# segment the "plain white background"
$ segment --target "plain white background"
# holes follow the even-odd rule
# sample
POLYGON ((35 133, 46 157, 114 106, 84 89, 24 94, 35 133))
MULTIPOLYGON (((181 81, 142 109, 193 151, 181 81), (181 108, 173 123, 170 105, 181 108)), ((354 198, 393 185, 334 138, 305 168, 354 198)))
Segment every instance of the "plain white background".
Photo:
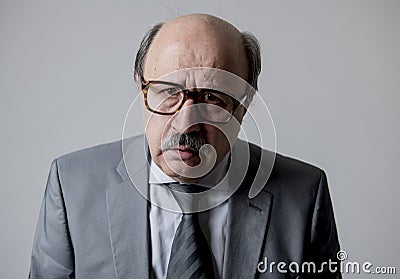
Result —
MULTIPOLYGON (((268 105, 276 127, 278 151, 320 166, 327 172, 342 248, 348 253, 350 261, 369 261, 378 266, 396 266, 400 274, 399 240, 400 230, 398 212, 400 151, 399 147, 400 63, 400 2, 395 0, 311 1, 143 1, 25 1, 2 0, 0 4, 0 121, 1 128, 0 167, 0 270, 1 278, 24 278, 28 275, 31 247, 41 202, 51 161, 59 155, 85 147, 120 139, 125 115, 137 92, 131 75, 134 56, 142 36, 151 25, 186 13, 203 12, 214 14, 231 22, 241 30, 249 30, 258 37, 262 45, 263 68, 260 80, 260 93, 268 105)), ((347 278, 371 278, 371 275, 343 275, 347 278)), ((393 275, 376 275, 377 278, 397 278, 393 275)))

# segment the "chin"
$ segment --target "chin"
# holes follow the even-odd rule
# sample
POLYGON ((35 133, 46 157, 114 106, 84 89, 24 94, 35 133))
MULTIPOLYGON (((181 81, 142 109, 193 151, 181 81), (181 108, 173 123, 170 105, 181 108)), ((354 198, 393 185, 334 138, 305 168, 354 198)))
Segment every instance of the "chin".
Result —
POLYGON ((189 163, 182 161, 171 161, 173 162, 168 162, 167 166, 165 162, 165 166, 161 169, 165 172, 164 173, 178 181, 187 183, 195 181, 205 175, 200 176, 196 175, 196 174, 192 168, 199 164, 198 163, 190 165, 189 163))

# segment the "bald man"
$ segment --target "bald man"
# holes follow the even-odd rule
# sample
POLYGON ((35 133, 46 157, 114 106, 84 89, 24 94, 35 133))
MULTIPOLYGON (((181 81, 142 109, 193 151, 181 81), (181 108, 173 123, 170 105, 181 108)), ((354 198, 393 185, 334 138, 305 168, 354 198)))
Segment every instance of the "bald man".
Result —
POLYGON ((254 96, 261 67, 261 62, 258 41, 250 34, 241 32, 229 23, 219 18, 204 14, 193 14, 180 17, 155 25, 142 40, 136 56, 134 74, 141 100, 145 134, 124 140, 79 151, 62 156, 53 161, 40 214, 32 252, 30 278, 314 278, 341 278, 337 264, 336 254, 340 249, 326 177, 322 170, 314 166, 267 151, 237 138, 243 118, 254 96), (252 187, 259 189, 254 196, 249 194, 252 187), (269 174, 260 180, 259 171, 269 174))

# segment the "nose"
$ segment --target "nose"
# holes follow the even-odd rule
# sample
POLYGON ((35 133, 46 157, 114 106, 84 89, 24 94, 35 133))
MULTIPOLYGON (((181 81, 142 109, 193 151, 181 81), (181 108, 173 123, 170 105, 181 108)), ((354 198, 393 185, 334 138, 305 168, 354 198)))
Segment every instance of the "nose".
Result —
POLYGON ((200 131, 200 127, 198 116, 198 114, 194 105, 194 101, 193 100, 189 98, 184 103, 181 109, 173 116, 171 124, 172 127, 176 132, 181 133, 199 132, 200 131))

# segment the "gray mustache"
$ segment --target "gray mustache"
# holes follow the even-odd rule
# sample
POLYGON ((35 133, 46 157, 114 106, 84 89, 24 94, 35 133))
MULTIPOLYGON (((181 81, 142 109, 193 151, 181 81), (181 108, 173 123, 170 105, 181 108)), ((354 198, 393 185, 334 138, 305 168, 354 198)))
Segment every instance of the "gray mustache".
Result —
POLYGON ((201 146, 205 144, 206 142, 204 138, 202 137, 197 133, 189 133, 187 134, 174 134, 170 136, 164 140, 163 141, 161 145, 161 150, 164 151, 172 148, 176 148, 177 146, 181 146, 195 150, 197 152, 200 150, 201 146))

